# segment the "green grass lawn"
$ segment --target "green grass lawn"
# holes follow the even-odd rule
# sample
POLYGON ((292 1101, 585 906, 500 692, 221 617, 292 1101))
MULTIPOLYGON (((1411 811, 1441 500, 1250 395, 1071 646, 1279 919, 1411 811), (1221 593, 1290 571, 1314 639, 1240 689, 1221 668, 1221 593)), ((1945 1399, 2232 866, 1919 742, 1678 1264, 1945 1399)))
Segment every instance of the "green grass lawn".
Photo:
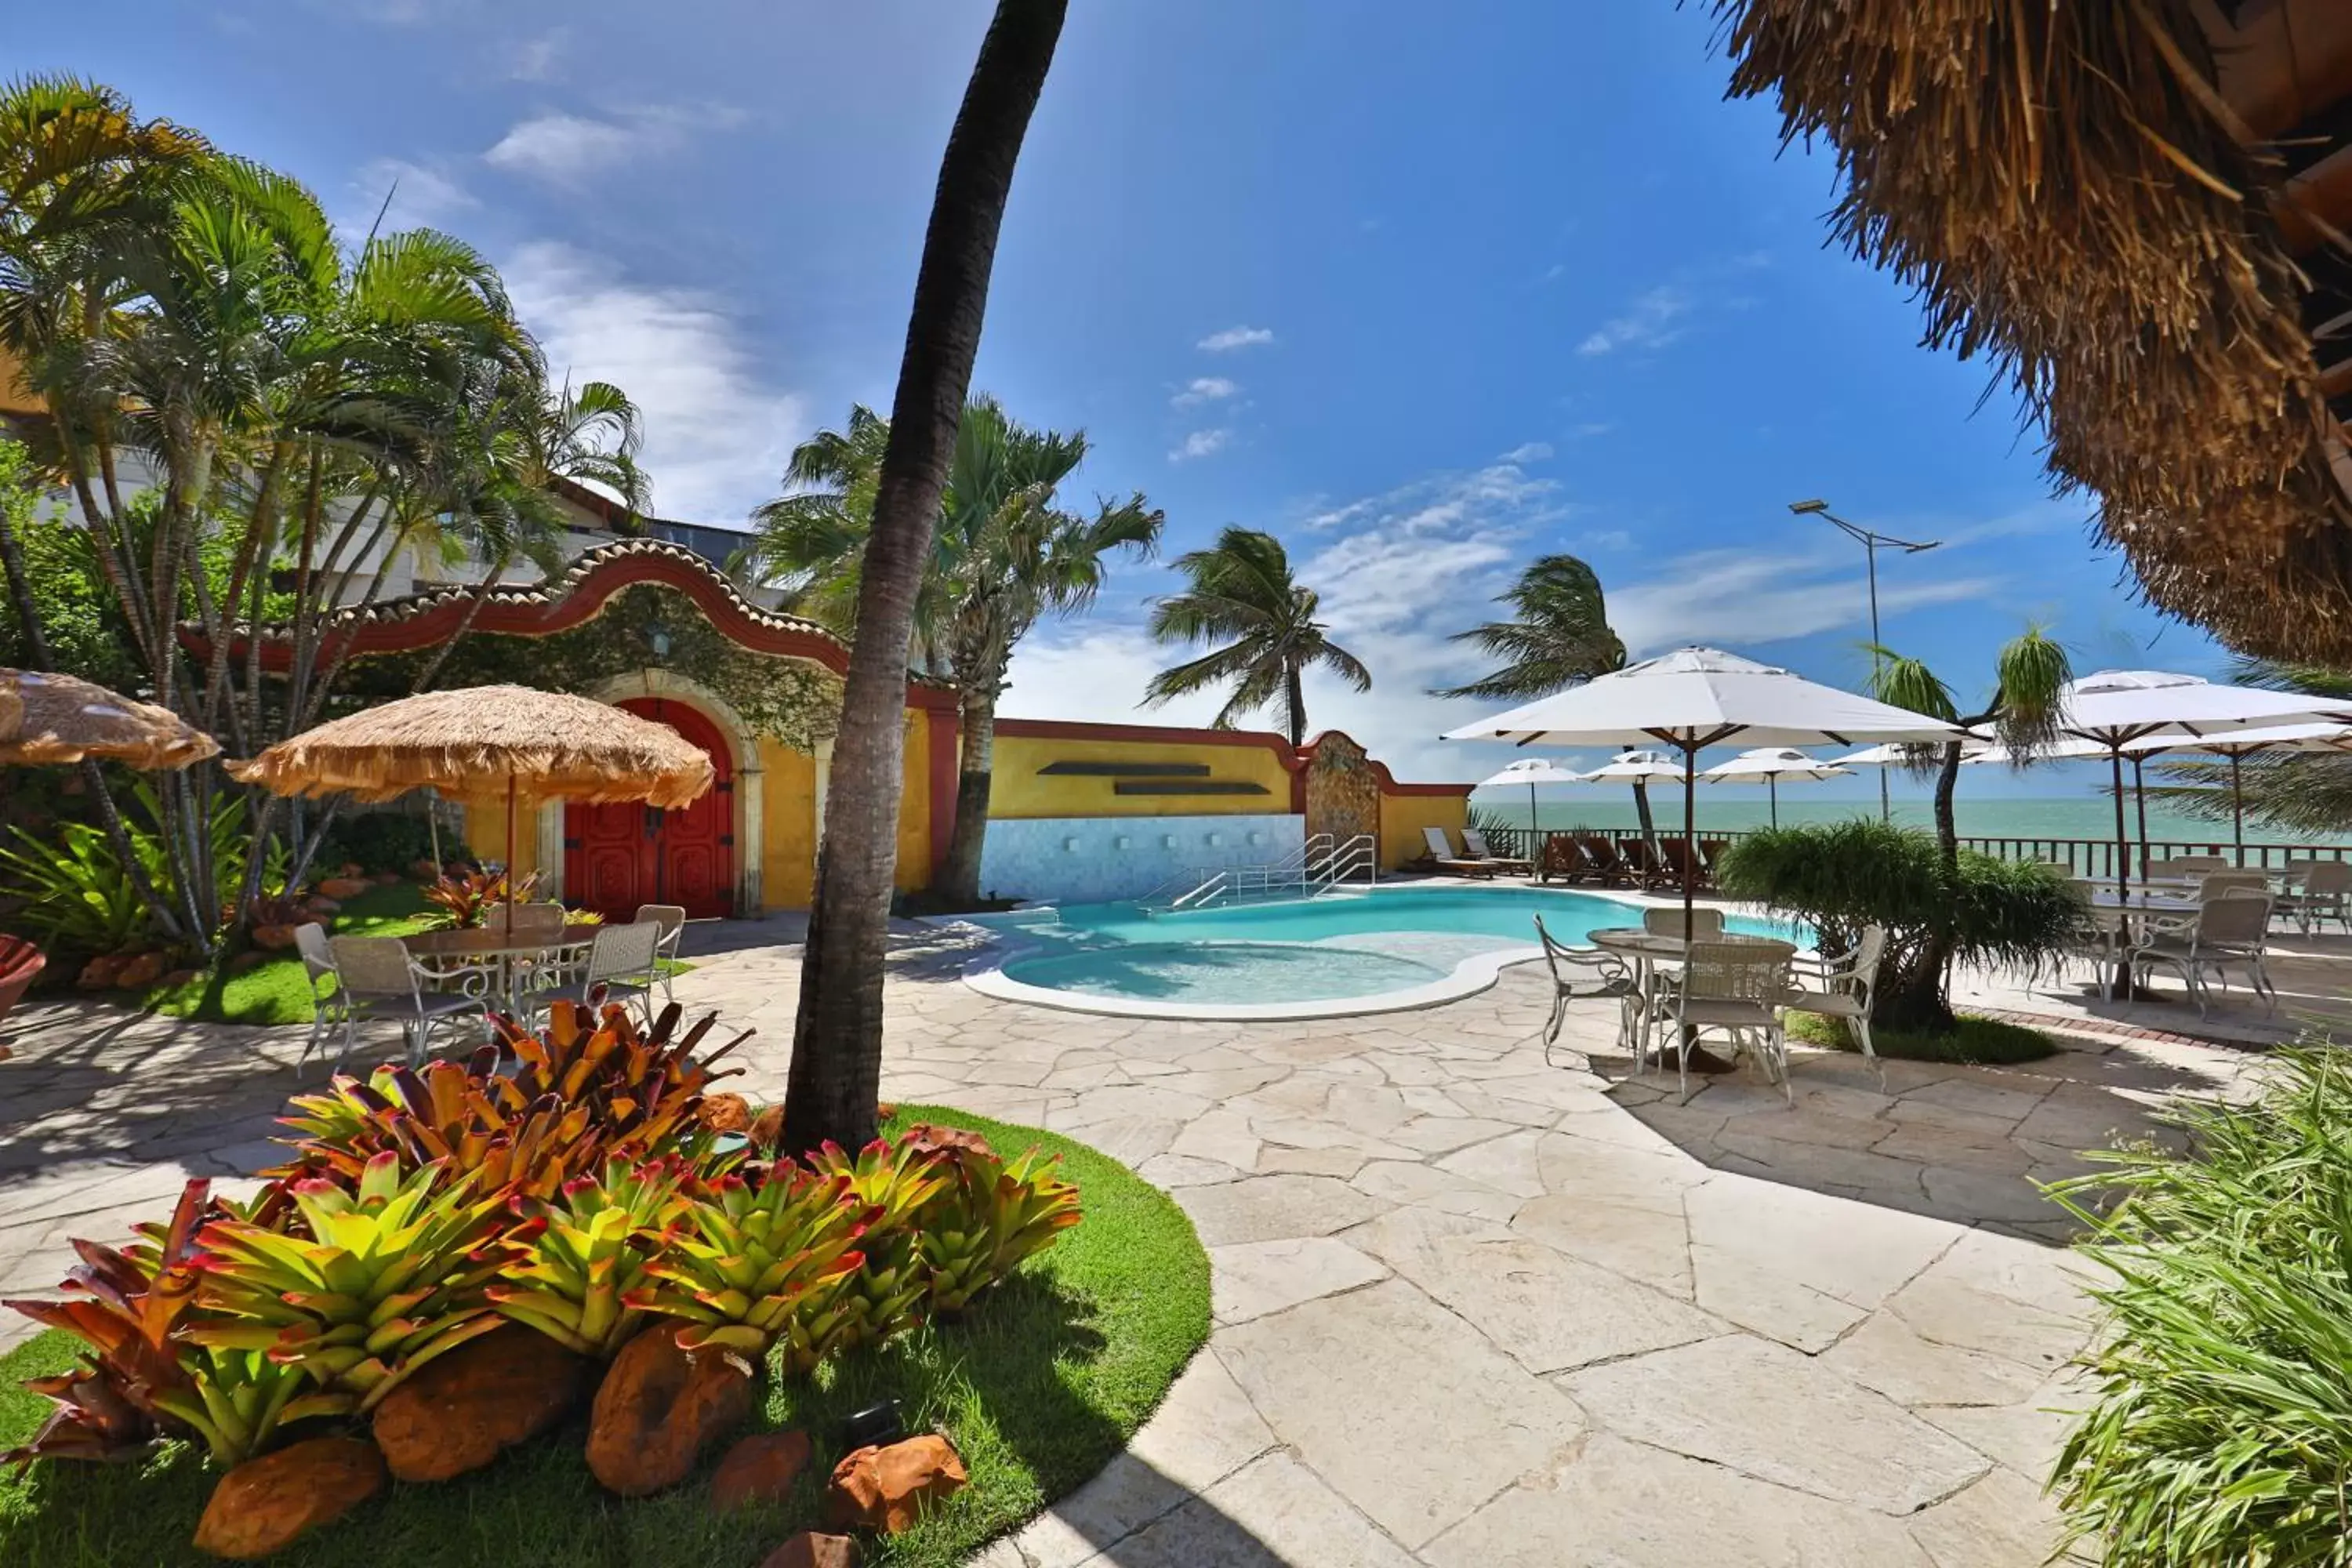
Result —
MULTIPOLYGON (((1873 1044, 1879 1056, 1889 1058, 1967 1065, 1998 1065, 2042 1059, 2061 1049, 2045 1033, 2026 1026, 1961 1014, 1956 1033, 1938 1035, 1879 1026, 1874 1030, 1873 1044)), ((1843 1050, 1857 1050, 1842 1021, 1791 1010, 1785 1015, 1790 1037, 1812 1044, 1843 1050)))
MULTIPOLYGON (((584 1414, 473 1475, 437 1487, 393 1484, 375 1500, 270 1562, 301 1568, 750 1568, 796 1530, 820 1522, 823 1482, 844 1450, 837 1427, 845 1415, 889 1395, 903 1401, 910 1433, 943 1429, 964 1456, 971 1485, 907 1534, 867 1544, 867 1568, 948 1568, 1100 1469, 1150 1413, 1209 1331, 1209 1262, 1186 1215, 1171 1200, 1108 1157, 1057 1136, 940 1109, 903 1106, 892 1127, 926 1120, 979 1130, 1008 1153, 1038 1143, 1057 1153, 1080 1189, 1086 1218, 950 1327, 923 1327, 867 1352, 827 1363, 809 1384, 771 1383, 751 1431, 802 1426, 815 1442, 815 1462, 785 1504, 720 1518, 707 1500, 715 1448, 695 1479, 656 1498, 624 1502, 599 1489, 583 1462, 584 1414)), ((129 1568, 210 1563, 188 1543, 215 1476, 198 1447, 170 1443, 135 1466, 49 1463, 0 1473, 0 1563, 14 1568, 129 1568)), ((16 1390, 19 1381, 68 1367, 75 1342, 49 1331, 0 1361, 0 1449, 30 1437, 47 1403, 16 1390)))
MULTIPOLYGON (((260 963, 238 973, 211 972, 180 986, 151 988, 137 1003, 142 1009, 177 1017, 254 1025, 310 1024, 315 1016, 314 994, 298 954, 291 950, 268 954, 260 963)), ((425 902, 421 886, 405 881, 376 888, 344 901, 330 928, 335 935, 404 936, 446 925, 446 914, 425 902)))

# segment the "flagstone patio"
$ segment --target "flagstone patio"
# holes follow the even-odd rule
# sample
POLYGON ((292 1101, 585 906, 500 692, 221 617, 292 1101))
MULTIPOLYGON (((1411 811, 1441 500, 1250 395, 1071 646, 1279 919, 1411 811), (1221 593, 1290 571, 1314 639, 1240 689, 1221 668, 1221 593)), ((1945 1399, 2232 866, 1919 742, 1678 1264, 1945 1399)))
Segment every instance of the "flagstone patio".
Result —
MULTIPOLYGON (((2031 1568, 2057 1539, 2040 1488, 2063 1425, 2068 1363, 2088 1331, 2062 1215, 2032 1184, 2083 1170, 2079 1150, 2148 1132, 2147 1111, 2168 1093, 2242 1094, 2260 1055, 2211 1046, 2086 1032, 2050 1060, 2000 1069, 1887 1064, 1883 1080, 1854 1057, 1799 1050, 1795 1110, 1748 1074, 1708 1082, 1685 1106, 1654 1083, 1623 1083, 1612 1007, 1577 1008, 1552 1052, 1537 1037, 1548 1006, 1540 972, 1521 966, 1486 994, 1429 1011, 1299 1024, 1194 1023, 1089 1016, 988 1000, 954 978, 964 953, 954 932, 908 929, 889 982, 885 1093, 1060 1129, 1126 1160, 1184 1205, 1214 1259, 1214 1336, 1127 1456, 981 1562, 988 1568, 1566 1564, 1836 1564, 2031 1568)), ((11 1018, 16 1059, 0 1068, 0 1294, 47 1289, 68 1265, 69 1235, 118 1238, 131 1220, 158 1215, 186 1175, 242 1176, 264 1165, 302 1032, 201 1026, 50 1003, 11 1018)), ((799 970, 793 921, 693 927, 680 999, 757 1029, 745 1092, 782 1095, 799 970)))

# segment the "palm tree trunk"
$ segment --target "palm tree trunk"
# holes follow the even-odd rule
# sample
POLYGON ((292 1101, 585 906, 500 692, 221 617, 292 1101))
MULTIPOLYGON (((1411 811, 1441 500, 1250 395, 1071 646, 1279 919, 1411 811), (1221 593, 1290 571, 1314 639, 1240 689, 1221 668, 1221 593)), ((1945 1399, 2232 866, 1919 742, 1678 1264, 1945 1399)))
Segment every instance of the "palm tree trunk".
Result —
POLYGON ((815 894, 803 956, 802 993, 788 1082, 783 1142, 794 1152, 831 1140, 854 1149, 870 1140, 877 1126, 882 1040, 882 991, 903 772, 903 717, 913 611, 980 340, 998 236, 1015 166, 1064 24, 1068 0, 999 0, 946 148, 927 233, 863 563, 854 644, 835 750, 815 894))
MULTIPOLYGON (((1953 952, 1953 936, 1949 928, 1938 928, 1925 938, 1917 962, 1906 966, 1891 966, 1874 1007, 1874 1019, 1891 1026, 1936 1033, 1950 1032, 1958 1023, 1948 1004, 1948 977, 1953 952)), ((1932 801, 1940 862, 1948 886, 1957 894, 1958 880, 1958 842, 1956 827, 1955 792, 1962 763, 1962 745, 1955 741, 1944 746, 1932 801)), ((1988 721, 1981 716, 1970 723, 1988 721)))
POLYGON ((1644 845, 1655 848, 1657 838, 1653 811, 1644 779, 1636 778, 1631 782, 1641 836, 1644 845))
POLYGON ((1304 742, 1307 721, 1303 694, 1303 685, 1299 665, 1294 660, 1286 665, 1285 694, 1289 740, 1294 750, 1304 742))
POLYGON ((943 868, 941 893, 949 904, 975 908, 981 900, 980 880, 992 783, 992 749, 997 694, 986 683, 966 686, 960 702, 961 745, 953 829, 943 868))

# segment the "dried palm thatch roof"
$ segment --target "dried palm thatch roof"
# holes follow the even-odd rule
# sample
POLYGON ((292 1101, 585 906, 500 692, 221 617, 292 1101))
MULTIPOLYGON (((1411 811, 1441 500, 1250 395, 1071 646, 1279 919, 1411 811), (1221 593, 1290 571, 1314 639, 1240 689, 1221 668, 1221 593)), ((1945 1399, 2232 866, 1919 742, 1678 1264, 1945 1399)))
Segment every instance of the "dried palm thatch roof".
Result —
POLYGON ((2053 476, 2099 496, 2101 531, 2123 552, 2151 603, 2205 625, 2248 652, 2352 662, 2352 470, 2340 420, 2352 411, 2352 3, 2326 0, 1715 0, 1738 94, 1775 97, 1788 138, 1822 137, 1836 150, 1846 186, 1831 221, 1839 240, 1920 289, 1928 343, 1992 359, 2045 427, 2053 476))
POLYGON ((127 698, 103 686, 67 675, 0 668, 0 763, 69 764, 91 757, 120 762, 142 770, 178 769, 218 753, 218 743, 164 708, 127 698))
POLYGON ((478 799, 504 793, 511 784, 522 795, 584 801, 641 800, 666 808, 684 805, 709 790, 716 775, 709 757, 673 729, 586 698, 505 685, 430 692, 373 708, 328 722, 270 747, 252 761, 228 764, 232 775, 282 795, 319 795, 346 792, 363 801, 388 799, 420 786, 478 799))

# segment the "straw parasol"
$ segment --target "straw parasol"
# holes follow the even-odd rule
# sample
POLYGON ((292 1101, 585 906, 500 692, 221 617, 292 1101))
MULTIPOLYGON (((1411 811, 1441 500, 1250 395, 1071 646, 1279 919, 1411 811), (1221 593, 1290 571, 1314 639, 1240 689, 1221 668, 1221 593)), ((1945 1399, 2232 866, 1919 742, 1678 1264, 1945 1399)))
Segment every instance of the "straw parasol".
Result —
POLYGON ((89 758, 114 761, 145 771, 179 769, 218 753, 218 743, 163 707, 132 700, 99 684, 61 674, 0 668, 0 763, 72 764, 89 758))
POLYGON ((251 761, 228 765, 232 775, 280 795, 314 796, 346 793, 362 801, 383 801, 421 786, 479 800, 505 795, 508 867, 512 866, 518 800, 641 801, 660 808, 682 807, 711 788, 716 775, 709 757, 671 728, 587 698, 508 685, 423 693, 335 720, 274 745, 251 761))
POLYGON ((1850 775, 1851 770, 1836 763, 1822 762, 1795 748, 1755 748, 1705 771, 1700 776, 1709 782, 1738 784, 1767 783, 1769 795, 1771 826, 1777 826, 1777 784, 1782 777, 1809 783, 1850 775))
POLYGON ((1772 99, 1786 139, 1823 140, 1837 154, 1843 189, 1830 219, 1832 237, 1919 290, 1929 343, 1990 361, 2047 430, 2048 466, 2062 486, 2096 493, 2102 527, 2159 607, 2210 626, 2243 651, 2321 662, 2352 659, 2352 474, 2342 422, 2352 411, 2352 362, 2336 331, 2352 270, 2352 193, 2343 100, 2352 85, 2352 8, 2339 0, 2123 0, 2067 4, 1968 0, 1714 0, 1736 95, 1772 99))

